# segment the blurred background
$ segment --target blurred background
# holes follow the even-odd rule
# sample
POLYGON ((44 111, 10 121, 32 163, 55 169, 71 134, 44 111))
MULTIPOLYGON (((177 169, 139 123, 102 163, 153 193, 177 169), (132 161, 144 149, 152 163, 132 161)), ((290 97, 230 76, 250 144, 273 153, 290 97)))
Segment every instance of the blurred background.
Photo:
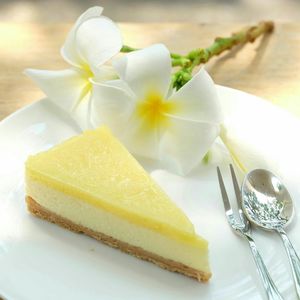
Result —
POLYGON ((120 22, 152 22, 175 21, 183 21, 212 23, 219 22, 249 22, 268 18, 277 21, 300 21, 300 1, 296 0, 104 0, 100 1, 92 0, 44 0, 40 1, 34 0, 0 0, 0 21, 23 22, 41 22, 45 23, 60 22, 72 22, 87 8, 94 5, 100 5, 105 7, 105 14, 114 20, 120 22))
MULTIPOLYGON (((245 91, 284 105, 298 103, 300 92, 300 58, 300 0, 101 0, 0 0, 0 120, 21 107, 45 96, 36 85, 22 73, 27 67, 54 70, 69 67, 60 56, 59 50, 70 28, 79 15, 92 6, 99 5, 105 8, 104 14, 120 24, 125 43, 134 47, 145 47, 154 43, 163 42, 174 52, 185 53, 193 49, 210 45, 216 36, 227 36, 247 25, 252 25, 262 20, 273 20, 276 25, 275 32, 246 47, 239 47, 212 60, 206 66, 216 83, 245 91)), ((298 107, 300 117, 300 105, 298 107)))

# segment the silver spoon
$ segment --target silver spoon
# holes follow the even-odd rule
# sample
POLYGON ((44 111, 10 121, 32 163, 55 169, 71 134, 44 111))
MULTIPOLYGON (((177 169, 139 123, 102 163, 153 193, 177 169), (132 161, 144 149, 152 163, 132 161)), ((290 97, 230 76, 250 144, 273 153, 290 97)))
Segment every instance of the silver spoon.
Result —
POLYGON ((247 174, 242 185, 242 207, 248 219, 254 224, 267 230, 275 230, 281 237, 288 255, 293 275, 295 285, 298 297, 300 300, 300 260, 295 250, 284 229, 291 221, 294 214, 294 209, 291 197, 286 188, 276 176, 267 170, 260 169, 256 169, 247 174))

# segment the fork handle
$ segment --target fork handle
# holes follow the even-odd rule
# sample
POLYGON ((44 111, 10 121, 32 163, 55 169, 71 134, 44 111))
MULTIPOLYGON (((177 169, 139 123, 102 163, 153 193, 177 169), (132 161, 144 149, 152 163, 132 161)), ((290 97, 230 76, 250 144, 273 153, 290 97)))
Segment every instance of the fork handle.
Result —
POLYGON ((277 230, 282 239, 287 252, 292 270, 295 285, 297 294, 298 295, 298 299, 300 299, 300 260, 298 255, 287 235, 285 231, 281 228, 277 230))
POLYGON ((268 271, 258 250, 254 241, 250 235, 246 234, 244 234, 244 235, 248 241, 259 273, 263 282, 268 299, 269 300, 283 300, 283 298, 279 292, 268 271))

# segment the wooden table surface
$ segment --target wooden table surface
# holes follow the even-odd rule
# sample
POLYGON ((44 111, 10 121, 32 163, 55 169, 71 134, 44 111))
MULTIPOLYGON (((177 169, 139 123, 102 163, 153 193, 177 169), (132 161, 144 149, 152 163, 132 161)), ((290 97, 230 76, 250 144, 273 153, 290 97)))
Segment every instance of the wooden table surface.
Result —
MULTIPOLYGON (((233 87, 279 103, 294 103, 300 100, 300 23, 276 24, 274 33, 258 40, 253 44, 248 44, 214 58, 207 65, 207 69, 217 84, 233 87)), ((50 25, 32 24, 0 23, 0 120, 22 107, 43 97, 43 93, 21 72, 26 68, 57 69, 68 67, 60 55, 59 51, 71 24, 56 24, 50 25)), ((161 42, 166 44, 172 52, 185 53, 194 48, 209 46, 216 36, 225 36, 240 29, 246 24, 200 24, 178 23, 127 23, 120 25, 126 44, 136 47, 144 47, 151 44, 161 42)))

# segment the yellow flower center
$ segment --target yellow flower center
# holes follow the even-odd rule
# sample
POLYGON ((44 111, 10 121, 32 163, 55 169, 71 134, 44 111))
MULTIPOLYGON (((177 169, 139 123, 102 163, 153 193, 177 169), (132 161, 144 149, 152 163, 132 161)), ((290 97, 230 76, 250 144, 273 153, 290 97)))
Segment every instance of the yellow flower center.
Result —
POLYGON ((91 70, 88 65, 84 66, 83 65, 82 71, 82 75, 83 77, 86 81, 86 83, 82 90, 80 98, 80 102, 91 90, 92 88, 92 82, 91 84, 90 79, 94 77, 94 75, 92 71, 91 70))
POLYGON ((174 112, 175 108, 175 104, 171 102, 164 99, 161 94, 152 91, 147 94, 144 100, 139 102, 137 106, 137 116, 143 120, 143 124, 147 129, 151 129, 159 127, 165 127, 169 125, 169 119, 167 114, 174 112))
POLYGON ((88 66, 89 65, 83 65, 81 70, 79 71, 82 73, 80 73, 85 82, 84 86, 82 88, 78 101, 72 109, 72 111, 75 111, 81 103, 85 100, 86 101, 90 99, 84 98, 91 92, 92 88, 92 84, 90 81, 90 79, 94 77, 94 75, 93 73, 88 66))

